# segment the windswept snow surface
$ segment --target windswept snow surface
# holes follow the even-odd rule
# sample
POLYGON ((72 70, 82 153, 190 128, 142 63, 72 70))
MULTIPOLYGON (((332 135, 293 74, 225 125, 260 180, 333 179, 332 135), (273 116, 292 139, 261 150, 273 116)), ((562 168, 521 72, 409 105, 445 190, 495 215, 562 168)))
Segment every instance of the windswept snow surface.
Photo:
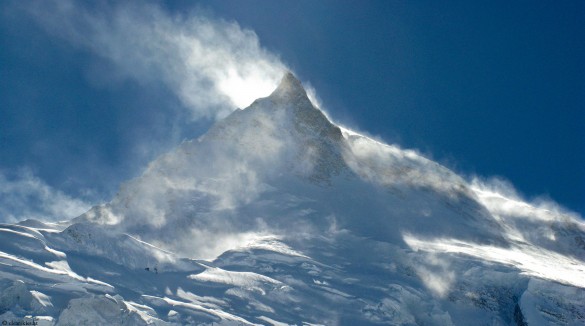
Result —
POLYGON ((310 102, 300 82, 288 72, 274 93, 223 119, 201 138, 188 141, 152 162, 140 177, 125 183, 111 202, 95 207, 71 221, 51 224, 33 220, 0 225, 0 321, 15 322, 33 321, 48 325, 292 325, 585 325, 585 226, 580 218, 550 203, 527 203, 512 192, 478 180, 469 181, 414 151, 383 143, 332 123, 310 102))

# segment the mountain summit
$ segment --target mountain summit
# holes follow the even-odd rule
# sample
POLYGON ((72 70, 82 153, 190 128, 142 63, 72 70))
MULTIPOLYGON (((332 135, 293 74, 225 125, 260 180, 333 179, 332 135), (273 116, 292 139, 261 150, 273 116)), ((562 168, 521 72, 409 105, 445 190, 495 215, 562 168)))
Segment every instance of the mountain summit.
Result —
POLYGON ((293 97, 297 96, 299 97, 306 96, 306 92, 301 83, 291 72, 286 72, 280 81, 279 85, 271 95, 271 97, 287 97, 285 96, 293 97))
POLYGON ((216 123, 204 136, 184 143, 150 163, 140 176, 124 184, 111 202, 97 206, 71 221, 54 224, 31 220, 0 227, 0 320, 24 320, 34 318, 47 325, 95 325, 108 324, 151 325, 283 325, 468 325, 482 320, 491 325, 583 325, 585 315, 585 223, 552 207, 540 207, 503 195, 478 181, 470 182, 450 170, 412 151, 385 144, 334 124, 311 103, 301 83, 288 71, 274 92, 216 123))

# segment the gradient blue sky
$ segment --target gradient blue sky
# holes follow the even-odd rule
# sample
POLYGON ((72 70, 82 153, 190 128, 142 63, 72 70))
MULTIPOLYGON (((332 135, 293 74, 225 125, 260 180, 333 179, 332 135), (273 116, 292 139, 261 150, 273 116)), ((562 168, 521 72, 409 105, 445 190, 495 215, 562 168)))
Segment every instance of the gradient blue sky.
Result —
MULTIPOLYGON (((257 34, 261 46, 294 70, 300 78, 314 87, 324 107, 334 120, 405 147, 418 149, 428 156, 467 176, 500 177, 507 179, 527 198, 548 197, 583 216, 585 212, 585 1, 374 1, 218 1, 212 2, 170 1, 156 3, 167 16, 199 14, 213 20, 233 21, 257 34)), ((0 3, 0 184, 25 193, 10 200, 37 201, 44 199, 38 193, 26 194, 22 178, 39 183, 67 198, 93 204, 110 199, 123 181, 138 175, 151 159, 186 139, 198 136, 212 124, 212 118, 191 119, 173 90, 161 82, 120 77, 115 72, 120 67, 91 49, 49 30, 18 1, 0 3)), ((109 12, 116 2, 80 3, 86 12, 109 12)), ((13 209, 26 211, 21 204, 11 204, 13 209)), ((6 191, 0 203, 7 204, 6 191)))

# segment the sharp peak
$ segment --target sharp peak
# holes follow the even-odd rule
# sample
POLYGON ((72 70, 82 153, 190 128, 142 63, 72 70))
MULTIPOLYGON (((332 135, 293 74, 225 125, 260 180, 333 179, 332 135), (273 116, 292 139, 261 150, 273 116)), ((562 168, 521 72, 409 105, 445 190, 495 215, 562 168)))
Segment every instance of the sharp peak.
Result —
POLYGON ((281 84, 292 84, 296 86, 298 86, 297 85, 302 87, 300 82, 292 72, 288 71, 286 71, 283 76, 281 80, 281 84))
POLYGON ((278 86, 272 94, 273 95, 281 96, 284 95, 302 95, 306 96, 306 92, 301 83, 294 75, 291 71, 286 71, 283 76, 278 86))

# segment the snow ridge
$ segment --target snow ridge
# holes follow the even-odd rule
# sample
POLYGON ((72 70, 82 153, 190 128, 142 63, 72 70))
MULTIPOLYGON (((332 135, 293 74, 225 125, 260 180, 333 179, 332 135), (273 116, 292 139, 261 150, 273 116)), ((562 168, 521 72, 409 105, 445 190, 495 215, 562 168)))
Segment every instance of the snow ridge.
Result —
POLYGON ((478 182, 471 182, 413 151, 382 143, 333 124, 309 99, 300 81, 288 71, 274 92, 216 123, 204 136, 187 142, 153 161, 140 177, 125 183, 112 201, 98 206, 67 223, 51 224, 33 220, 0 225, 0 321, 33 321, 46 325, 217 325, 468 325, 482 321, 491 325, 584 325, 585 317, 585 224, 574 216, 553 207, 540 207, 500 193, 478 182))

